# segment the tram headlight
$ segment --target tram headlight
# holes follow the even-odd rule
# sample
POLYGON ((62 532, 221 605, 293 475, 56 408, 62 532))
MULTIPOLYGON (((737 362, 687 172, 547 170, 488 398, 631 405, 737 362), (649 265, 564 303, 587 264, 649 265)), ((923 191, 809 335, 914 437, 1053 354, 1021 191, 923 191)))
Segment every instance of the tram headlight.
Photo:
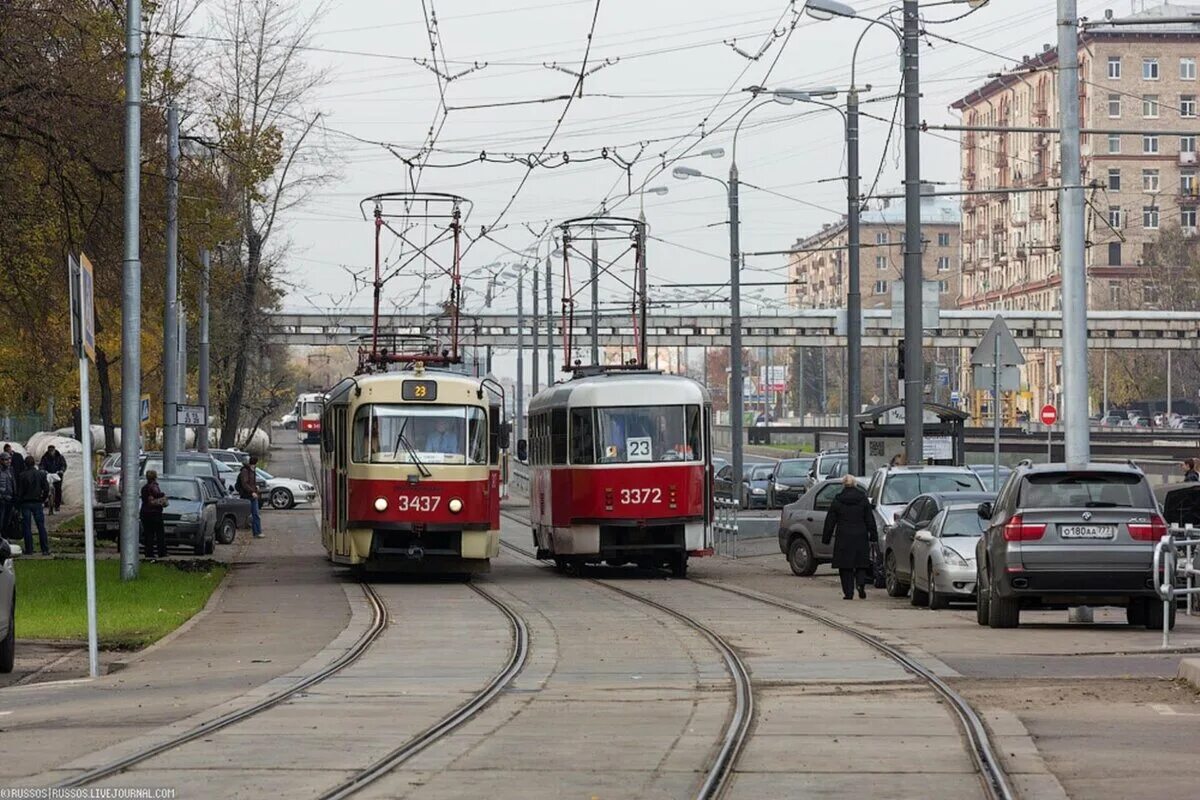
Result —
POLYGON ((457 498, 452 498, 448 504, 449 511, 456 514, 461 512, 463 508, 463 503, 461 499, 457 498))
POLYGON ((385 497, 378 497, 374 503, 374 507, 376 511, 381 513, 386 511, 388 507, 388 503, 385 497))

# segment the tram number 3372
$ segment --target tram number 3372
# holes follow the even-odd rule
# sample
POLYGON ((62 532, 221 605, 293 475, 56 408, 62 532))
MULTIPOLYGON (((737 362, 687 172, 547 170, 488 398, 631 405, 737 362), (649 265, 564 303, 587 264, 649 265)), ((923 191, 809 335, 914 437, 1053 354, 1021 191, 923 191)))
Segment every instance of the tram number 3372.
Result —
POLYGON ((438 507, 442 498, 434 495, 426 495, 408 496, 402 495, 398 497, 396 507, 398 511, 410 511, 428 513, 435 511, 438 507))
POLYGON ((662 502, 662 490, 659 488, 629 488, 620 490, 619 495, 620 503, 626 505, 636 505, 662 502))

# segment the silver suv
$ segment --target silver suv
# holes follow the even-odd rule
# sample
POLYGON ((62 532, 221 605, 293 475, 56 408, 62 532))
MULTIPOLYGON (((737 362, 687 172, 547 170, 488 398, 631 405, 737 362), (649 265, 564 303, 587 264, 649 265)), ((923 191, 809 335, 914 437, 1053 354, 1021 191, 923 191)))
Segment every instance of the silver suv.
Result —
MULTIPOLYGON (((978 515, 986 521, 984 534, 976 547, 977 623, 995 628, 1017 627, 1023 608, 1063 608, 1082 605, 1124 605, 1128 623, 1153 629, 1163 626, 1163 604, 1157 601, 1152 573, 1152 556, 1155 544, 1168 530, 1144 473, 1134 465, 1092 464, 1076 468, 1059 463, 1035 465, 1024 462, 1010 475, 994 503, 979 504, 978 515)), ((1175 609, 1171 607, 1169 624, 1174 625, 1175 609)))

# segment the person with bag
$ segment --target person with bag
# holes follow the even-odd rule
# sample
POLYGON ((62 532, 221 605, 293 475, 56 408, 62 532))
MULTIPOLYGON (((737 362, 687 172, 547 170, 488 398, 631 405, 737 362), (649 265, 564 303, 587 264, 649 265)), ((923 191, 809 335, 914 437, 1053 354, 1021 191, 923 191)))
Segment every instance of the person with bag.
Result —
POLYGON ((16 478, 11 467, 11 457, 8 452, 0 453, 0 538, 9 538, 10 522, 16 515, 16 478))
POLYGON ((264 538, 261 527, 260 508, 256 471, 257 457, 252 455, 247 463, 243 464, 236 482, 236 488, 240 498, 250 500, 252 537, 257 539, 264 538))
POLYGON ((169 501, 157 482, 157 474, 155 470, 146 470, 146 481, 141 490, 140 520, 145 544, 146 558, 167 557, 163 511, 169 501))
POLYGON ((45 524, 44 503, 50 495, 50 487, 45 473, 38 468, 32 455, 25 458, 25 467, 16 479, 17 499, 21 508, 23 528, 23 536, 26 553, 33 554, 32 523, 36 522, 42 555, 50 555, 49 540, 45 524))
POLYGON ((857 584, 858 597, 866 599, 865 587, 872 565, 870 550, 870 541, 877 537, 877 528, 873 512, 864 491, 860 488, 855 476, 847 475, 842 478, 843 490, 835 497, 825 520, 822 541, 827 545, 835 537, 831 565, 838 569, 844 599, 853 599, 853 591, 857 584))
POLYGON ((62 482, 67 466, 66 458, 53 445, 49 445, 42 457, 39 468, 50 476, 56 476, 56 480, 52 480, 52 502, 49 509, 51 514, 57 513, 62 503, 62 482))

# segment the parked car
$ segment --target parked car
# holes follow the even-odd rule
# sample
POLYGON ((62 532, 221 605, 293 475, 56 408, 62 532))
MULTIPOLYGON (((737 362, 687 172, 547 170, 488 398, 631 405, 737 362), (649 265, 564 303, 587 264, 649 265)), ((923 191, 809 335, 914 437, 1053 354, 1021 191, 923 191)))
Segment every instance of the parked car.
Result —
POLYGON ((1180 419, 1179 428, 1183 430, 1200 430, 1200 417, 1194 417, 1191 416, 1180 419))
POLYGON ((265 499, 271 507, 278 510, 289 509, 298 505, 312 502, 317 496, 316 487, 306 481, 274 476, 261 469, 256 470, 258 480, 265 490, 259 495, 265 499))
POLYGON ((821 542, 826 516, 834 498, 843 489, 841 477, 820 482, 796 501, 785 506, 782 510, 778 535, 779 548, 786 555, 793 573, 799 576, 811 576, 820 564, 829 563, 832 558, 832 542, 827 546, 821 542))
POLYGON ((168 504, 163 510, 163 521, 167 546, 188 546, 197 555, 207 555, 213 552, 216 540, 217 502, 200 478, 187 474, 160 475, 158 479, 159 486, 168 499, 168 504))
POLYGON ((732 477, 732 465, 727 465, 717 472, 714 481, 714 494, 718 497, 737 499, 741 508, 747 509, 756 508, 770 508, 770 479, 773 463, 751 463, 743 465, 743 477, 736 489, 732 477))
POLYGON ((813 487, 827 479, 841 478, 848 473, 848 453, 838 453, 826 454, 822 457, 818 457, 817 461, 824 460, 819 469, 824 473, 823 477, 817 477, 818 466, 814 463, 805 482, 805 491, 811 491, 813 487))
POLYGON ((806 482, 815 457, 784 459, 777 462, 773 474, 773 506, 782 507, 798 499, 807 489, 806 482))
MULTIPOLYGON (((1156 595, 1151 567, 1154 545, 1168 530, 1146 477, 1137 466, 1093 463, 1080 468, 1057 463, 1035 465, 1024 461, 994 502, 982 502, 976 512, 988 523, 976 550, 978 595, 977 622, 995 628, 1017 627, 1022 609, 1104 605, 1125 606, 1128 623, 1154 629, 1163 625, 1163 604, 1156 595)), ((1174 625, 1175 607, 1170 607, 1168 625, 1174 625)))
POLYGON ((286 430, 296 429, 298 417, 294 412, 290 412, 283 415, 280 421, 281 426, 286 430))
POLYGON ((993 482, 994 467, 990 464, 975 464, 968 467, 978 475, 982 483, 987 490, 997 493, 1012 471, 1010 467, 1001 464, 999 468, 998 479, 993 482))
POLYGON ((209 449, 207 452, 217 460, 226 464, 235 470, 240 469, 242 465, 247 463, 250 455, 244 451, 233 448, 234 449, 209 449))
POLYGON ((236 493, 231 492, 217 479, 210 476, 203 476, 199 478, 206 489, 206 502, 214 502, 216 512, 215 539, 218 544, 233 544, 238 528, 248 528, 250 524, 250 501, 239 497, 236 493))
POLYGON ((914 498, 896 518, 895 522, 883 532, 883 551, 885 586, 889 596, 902 597, 908 594, 914 569, 913 543, 918 532, 927 529, 938 514, 952 502, 972 502, 977 509, 979 503, 995 499, 995 492, 965 492, 925 493, 914 498))
POLYGON ((15 656, 15 625, 16 579, 13 564, 13 557, 21 554, 20 546, 11 545, 6 539, 0 537, 0 673, 10 673, 14 670, 15 656))
POLYGON ((976 474, 967 467, 908 465, 880 467, 876 470, 867 489, 868 499, 875 514, 879 539, 872 543, 872 558, 874 566, 874 585, 878 588, 886 587, 883 558, 883 538, 887 528, 894 524, 896 515, 900 512, 917 496, 924 493, 983 492, 985 488, 976 474))
POLYGON ((976 546, 983 533, 984 521, 979 517, 977 504, 955 501, 943 508, 926 528, 917 532, 912 547, 913 560, 911 602, 915 606, 927 605, 934 610, 946 608, 952 600, 968 600, 974 598, 976 586, 976 546))

